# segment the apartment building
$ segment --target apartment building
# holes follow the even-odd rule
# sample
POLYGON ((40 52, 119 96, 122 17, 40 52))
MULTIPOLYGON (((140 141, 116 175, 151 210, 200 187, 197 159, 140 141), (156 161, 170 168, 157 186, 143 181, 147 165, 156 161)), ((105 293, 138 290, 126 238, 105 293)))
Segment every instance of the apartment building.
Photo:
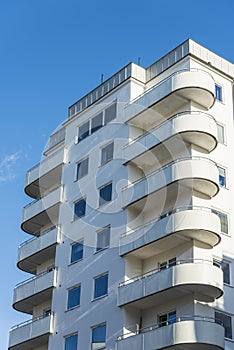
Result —
POLYGON ((30 235, 30 239, 19 246, 17 266, 31 275, 29 279, 17 285, 14 290, 13 308, 32 316, 28 321, 11 328, 9 339, 9 350, 84 350, 88 349, 129 350, 181 349, 202 350, 234 349, 234 274, 233 270, 234 248, 234 219, 232 205, 234 194, 234 178, 233 95, 234 64, 189 39, 147 68, 131 63, 68 108, 68 118, 59 130, 52 134, 42 161, 27 172, 25 192, 34 200, 23 209, 22 229, 30 235))

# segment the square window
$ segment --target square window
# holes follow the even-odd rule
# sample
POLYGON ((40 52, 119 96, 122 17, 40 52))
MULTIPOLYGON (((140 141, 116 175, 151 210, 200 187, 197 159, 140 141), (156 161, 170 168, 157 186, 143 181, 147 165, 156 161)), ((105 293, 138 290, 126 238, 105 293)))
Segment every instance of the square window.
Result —
POLYGON ((114 144, 113 142, 111 143, 106 146, 102 148, 101 153, 101 164, 102 166, 113 159, 114 144))
POLYGON ((172 324, 176 322, 176 311, 171 311, 171 312, 161 315, 158 317, 159 324, 159 328, 160 327, 166 326, 172 324))
POLYGON ((219 216, 221 225, 221 232, 225 234, 228 234, 228 216, 227 214, 214 209, 212 209, 212 212, 219 216))
POLYGON ((88 136, 89 136, 89 121, 85 123, 79 127, 78 138, 78 142, 82 141, 84 139, 88 136))
POLYGON ((110 226, 107 226, 97 232, 97 242, 96 251, 99 251, 108 247, 109 247, 110 241, 110 226))
POLYGON ((215 92, 216 100, 217 100, 222 102, 223 100, 223 94, 222 87, 220 85, 216 84, 215 85, 215 92))
POLYGON ((99 206, 101 206, 108 202, 110 202, 112 199, 112 183, 110 183, 104 186, 99 189, 99 206))
POLYGON ((217 166, 219 173, 219 185, 222 187, 226 187, 226 170, 223 168, 219 166, 217 166))
POLYGON ((94 282, 94 299, 98 298, 102 296, 107 295, 108 291, 108 273, 105 274, 97 277, 95 277, 94 282))
POLYGON ((88 169, 89 159, 87 158, 83 160, 78 163, 77 164, 77 169, 76 180, 80 180, 83 177, 88 174, 88 169))
POLYGON ((221 267, 221 268, 223 272, 223 282, 230 285, 230 263, 226 261, 222 260, 218 260, 214 259, 213 264, 214 265, 220 267, 221 267))
POLYGON ((104 121, 105 125, 111 121, 116 118, 116 109, 117 105, 118 104, 114 103, 112 105, 105 109, 105 114, 104 121))
POLYGON ((99 114, 93 118, 92 117, 91 124, 91 134, 98 130, 99 129, 103 126, 103 113, 101 113, 99 114))
POLYGON ((104 324, 105 325, 100 325, 96 327, 92 328, 92 345, 91 349, 93 350, 104 349, 106 346, 106 325, 104 324))
POLYGON ((83 257, 83 241, 79 241, 81 242, 77 242, 73 244, 72 243, 71 250, 71 263, 81 260, 83 257))
POLYGON ((225 331, 225 337, 231 339, 232 339, 232 317, 228 315, 221 312, 215 311, 215 319, 217 323, 221 323, 224 327, 225 331))
POLYGON ((86 212, 86 200, 83 198, 81 199, 74 204, 74 211, 75 219, 80 218, 84 216, 86 212))
POLYGON ((80 299, 81 289, 81 285, 74 287, 68 290, 68 296, 67 309, 71 309, 72 308, 80 305, 80 299))
POLYGON ((225 144, 225 129, 223 125, 219 124, 217 124, 217 134, 218 142, 222 144, 225 144))
POLYGON ((74 334, 65 338, 65 350, 77 350, 78 340, 78 334, 74 334))

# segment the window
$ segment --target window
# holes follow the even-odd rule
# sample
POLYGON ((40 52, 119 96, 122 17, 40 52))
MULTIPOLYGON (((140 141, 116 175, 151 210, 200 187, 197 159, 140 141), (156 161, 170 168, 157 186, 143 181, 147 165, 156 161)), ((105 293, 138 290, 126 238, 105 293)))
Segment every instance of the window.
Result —
POLYGON ((83 241, 78 242, 74 243, 71 246, 71 263, 73 263, 82 259, 83 257, 83 241))
POLYGON ((77 164, 77 171, 76 180, 80 180, 83 177, 88 174, 88 169, 89 159, 87 158, 83 160, 78 163, 77 164))
POLYGON ((65 338, 65 350, 77 350, 78 340, 78 334, 74 334, 65 338))
POLYGON ((221 101, 223 101, 223 97, 222 94, 223 96, 222 87, 220 85, 216 84, 215 85, 215 92, 216 100, 223 102, 221 101))
POLYGON ((213 264, 214 265, 220 267, 221 267, 221 268, 223 272, 223 282, 227 284, 230 284, 230 263, 226 261, 222 260, 218 260, 214 259, 213 264))
POLYGON ((218 211, 214 209, 212 209, 212 212, 219 216, 221 225, 221 232, 225 234, 228 234, 228 215, 225 213, 218 211))
POLYGON ((109 247, 110 241, 110 226, 106 226, 97 232, 97 240, 96 251, 99 251, 108 247, 109 247))
POLYGON ((105 274, 100 276, 95 277, 94 280, 94 299, 98 298, 102 296, 107 295, 108 291, 108 273, 105 274))
POLYGON ((78 138, 78 142, 82 141, 84 139, 88 136, 89 136, 89 121, 85 123, 79 127, 78 138))
POLYGON ((75 219, 80 218, 84 216, 86 212, 86 200, 83 198, 81 199, 74 204, 74 209, 75 219))
POLYGON ((101 206, 108 202, 110 202, 112 199, 112 183, 110 183, 104 186, 99 189, 99 206, 101 206))
POLYGON ((172 266, 175 266, 176 264, 176 257, 175 257, 171 259, 170 259, 167 261, 165 261, 161 263, 159 263, 159 269, 162 270, 172 266))
POLYGON ((105 109, 105 114, 104 123, 105 125, 111 121, 116 118, 116 105, 117 107, 116 103, 113 103, 112 105, 105 109))
POLYGON ((225 129, 223 125, 219 124, 217 124, 217 132, 218 142, 222 144, 225 144, 225 129))
POLYGON ((68 294, 67 309, 70 309, 80 305, 80 299, 81 289, 81 285, 74 287, 68 290, 68 294))
POLYGON ((92 328, 92 345, 91 349, 93 350, 104 349, 106 345, 106 324, 102 324, 104 325, 95 326, 97 327, 92 328))
POLYGON ((223 168, 219 166, 217 166, 219 173, 219 185, 222 187, 226 187, 226 170, 223 168))
POLYGON ((215 319, 217 323, 219 323, 223 324, 225 331, 225 337, 231 339, 232 339, 232 317, 228 315, 221 312, 215 311, 215 319))
POLYGON ((113 142, 109 144, 103 148, 102 147, 101 154, 101 164, 102 166, 113 159, 114 144, 113 142))
POLYGON ((99 129, 103 126, 103 113, 101 113, 99 114, 93 118, 92 117, 91 124, 91 134, 98 130, 99 129))
POLYGON ((172 324, 176 322, 176 311, 171 311, 171 312, 161 315, 158 317, 159 324, 159 328, 160 327, 166 326, 172 324))

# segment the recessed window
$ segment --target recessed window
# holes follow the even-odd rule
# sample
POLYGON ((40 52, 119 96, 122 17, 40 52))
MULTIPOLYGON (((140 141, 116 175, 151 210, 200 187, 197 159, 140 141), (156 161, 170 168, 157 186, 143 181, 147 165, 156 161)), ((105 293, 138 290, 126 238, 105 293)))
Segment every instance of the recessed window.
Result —
POLYGON ((113 142, 111 143, 106 146, 102 148, 101 153, 101 164, 102 166, 113 159, 114 144, 113 142))
POLYGON ((78 334, 74 334, 70 336, 67 336, 65 339, 65 350, 77 350, 78 340, 78 334))
POLYGON ((114 103, 112 105, 105 109, 104 125, 105 124, 106 124, 110 122, 111 121, 116 118, 116 109, 117 105, 118 104, 114 103))
POLYGON ((215 311, 215 319, 217 323, 221 323, 224 327, 225 331, 225 337, 231 339, 232 339, 232 317, 226 314, 221 312, 215 311))
POLYGON ((76 180, 80 180, 83 177, 88 174, 88 169, 89 159, 87 158, 83 160, 78 163, 77 164, 77 171, 76 180))
POLYGON ((212 212, 219 216, 221 225, 221 232, 225 234, 228 234, 228 216, 227 214, 214 209, 212 209, 212 212))
POLYGON ((214 259, 213 261, 213 265, 220 267, 221 267, 221 268, 223 272, 223 282, 227 284, 230 284, 230 263, 224 260, 218 260, 214 259))
POLYGON ((95 299, 108 294, 108 273, 107 273, 100 276, 95 277, 94 280, 94 299, 95 299))
POLYGON ((108 183, 110 184, 105 185, 99 189, 99 206, 101 206, 111 201, 112 199, 112 183, 108 183))
POLYGON ((219 173, 219 185, 222 187, 226 187, 226 170, 223 168, 219 166, 217 166, 219 173))
POLYGON ((71 263, 73 263, 82 259, 83 259, 83 241, 78 241, 80 242, 73 243, 71 246, 71 263))
POLYGON ((67 309, 70 309, 80 305, 81 285, 74 287, 68 290, 68 294, 67 309))
POLYGON ((108 247, 109 247, 110 241, 110 226, 106 226, 97 232, 97 240, 96 251, 99 251, 104 249, 108 247))
POLYGON ((105 349, 106 345, 106 324, 102 324, 104 325, 95 326, 97 327, 92 328, 92 344, 91 348, 92 350, 105 349))
POLYGON ((223 93, 222 86, 221 86, 217 84, 215 84, 215 92, 216 100, 221 101, 222 103, 223 99, 223 93))
POLYGON ((223 125, 219 124, 217 124, 217 132, 218 142, 222 144, 225 144, 225 129, 223 125))
POLYGON ((85 123, 79 127, 78 138, 78 142, 80 142, 84 139, 89 136, 89 121, 85 123))
POLYGON ((163 263, 159 263, 159 269, 162 270, 168 268, 172 266, 175 266, 176 264, 176 257, 175 257, 171 259, 170 259, 167 261, 161 262, 163 263))
POLYGON ((93 118, 91 120, 91 133, 93 133, 99 129, 103 126, 103 113, 101 113, 99 114, 93 118))
POLYGON ((80 218, 84 216, 86 212, 86 200, 83 198, 81 199, 74 204, 74 211, 75 219, 80 218))
POLYGON ((159 316, 158 318, 159 326, 160 327, 166 326, 172 324, 176 322, 176 311, 171 311, 171 312, 160 315, 159 316))

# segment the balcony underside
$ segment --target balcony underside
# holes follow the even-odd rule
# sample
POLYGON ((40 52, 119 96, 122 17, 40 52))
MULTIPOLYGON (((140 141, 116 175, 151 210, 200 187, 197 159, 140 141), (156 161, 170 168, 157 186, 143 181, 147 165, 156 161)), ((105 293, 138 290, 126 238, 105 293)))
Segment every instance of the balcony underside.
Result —
POLYGON ((53 286, 45 290, 43 290, 38 293, 32 295, 22 300, 20 300, 16 302, 13 304, 13 308, 18 311, 30 314, 34 313, 33 312, 33 308, 43 303, 52 299, 52 296, 53 286))
POLYGON ((51 334, 43 334, 45 335, 40 335, 40 336, 23 342, 9 347, 8 349, 11 350, 35 350, 40 347, 45 346, 48 344, 49 336, 51 334))

